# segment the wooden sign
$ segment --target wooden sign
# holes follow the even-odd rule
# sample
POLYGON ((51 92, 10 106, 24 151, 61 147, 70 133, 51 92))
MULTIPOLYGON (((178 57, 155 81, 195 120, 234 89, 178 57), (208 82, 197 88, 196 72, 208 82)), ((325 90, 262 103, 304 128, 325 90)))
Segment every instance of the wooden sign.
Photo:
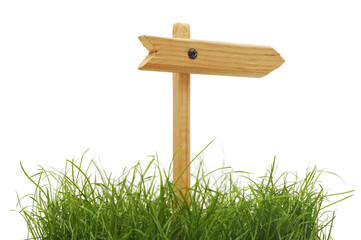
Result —
POLYGON ((283 64, 284 60, 273 48, 266 46, 249 45, 206 41, 175 38, 156 37, 143 35, 138 38, 149 51, 149 54, 139 66, 139 70, 144 70, 187 73, 204 74, 233 76, 248 77, 262 77, 266 75, 279 67, 283 64))
POLYGON ((173 182, 179 190, 177 193, 179 197, 185 199, 189 202, 188 190, 190 187, 190 73, 247 77, 262 77, 268 74, 282 65, 285 60, 273 48, 266 46, 249 45, 196 40, 190 39, 190 28, 188 24, 176 23, 173 27, 173 38, 157 37, 143 35, 138 38, 149 52, 148 56, 143 60, 137 69, 144 70, 168 72, 173 72, 173 151, 174 155, 173 164, 173 182))

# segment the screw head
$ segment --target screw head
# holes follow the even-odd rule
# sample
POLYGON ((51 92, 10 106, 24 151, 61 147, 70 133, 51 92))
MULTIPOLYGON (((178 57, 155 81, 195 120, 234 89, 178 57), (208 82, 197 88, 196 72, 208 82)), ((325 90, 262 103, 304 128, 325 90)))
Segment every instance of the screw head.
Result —
POLYGON ((190 59, 195 59, 196 58, 198 54, 196 50, 193 48, 191 48, 190 50, 189 48, 188 55, 190 59))

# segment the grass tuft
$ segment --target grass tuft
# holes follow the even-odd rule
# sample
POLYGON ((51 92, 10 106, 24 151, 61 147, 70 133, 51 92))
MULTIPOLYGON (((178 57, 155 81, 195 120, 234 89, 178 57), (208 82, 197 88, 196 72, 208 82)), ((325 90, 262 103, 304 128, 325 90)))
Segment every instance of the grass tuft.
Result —
POLYGON ((352 191, 334 194, 328 194, 319 184, 320 175, 328 173, 314 168, 308 171, 303 179, 299 179, 296 174, 284 173, 276 176, 275 159, 262 178, 253 179, 247 174, 223 168, 207 173, 204 169, 202 160, 193 176, 190 192, 190 205, 186 203, 187 199, 178 196, 176 186, 172 183, 171 168, 167 171, 160 166, 157 157, 153 156, 149 164, 144 169, 140 163, 128 170, 124 170, 119 177, 113 177, 92 160, 87 166, 83 165, 83 156, 79 161, 67 160, 64 170, 60 171, 40 168, 36 174, 29 175, 21 165, 25 175, 35 186, 35 192, 18 199, 18 212, 22 215, 28 226, 28 239, 158 239, 231 239, 248 240, 281 239, 330 239, 336 212, 329 210, 329 207, 341 200, 330 202, 331 197, 339 197, 343 200, 351 196, 352 191), (28 206, 21 206, 25 200, 32 200, 28 206))

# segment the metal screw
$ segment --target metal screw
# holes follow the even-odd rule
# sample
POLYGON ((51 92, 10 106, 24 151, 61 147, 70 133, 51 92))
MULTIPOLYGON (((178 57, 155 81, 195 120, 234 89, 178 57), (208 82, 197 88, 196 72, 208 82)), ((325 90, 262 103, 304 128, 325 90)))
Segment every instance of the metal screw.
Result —
POLYGON ((188 54, 189 58, 191 59, 195 59, 196 58, 198 54, 196 50, 192 48, 193 49, 189 49, 188 54))

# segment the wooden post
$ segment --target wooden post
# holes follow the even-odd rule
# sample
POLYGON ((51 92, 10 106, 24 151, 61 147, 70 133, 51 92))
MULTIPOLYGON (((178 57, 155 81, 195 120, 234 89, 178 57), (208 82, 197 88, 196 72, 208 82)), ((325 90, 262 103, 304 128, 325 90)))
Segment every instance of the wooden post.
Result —
POLYGON ((173 182, 181 191, 176 193, 181 197, 181 192, 189 204, 190 200, 188 193, 188 189, 190 186, 190 80, 190 74, 202 74, 219 75, 260 78, 268 74, 282 65, 284 60, 277 51, 268 46, 250 45, 199 40, 190 39, 190 28, 188 24, 176 23, 173 27, 173 38, 157 37, 145 35, 138 36, 143 45, 149 52, 148 56, 140 63, 138 69, 143 70, 169 72, 173 72, 173 153, 175 153, 173 164, 173 182))
MULTIPOLYGON (((173 162, 173 181, 185 197, 189 203, 188 189, 190 186, 190 165, 189 167, 190 159, 190 73, 173 73, 173 152, 175 155, 173 162)), ((173 38, 183 38, 190 39, 190 27, 188 24, 176 23, 173 27, 173 38)), ((181 197, 180 192, 176 193, 181 197)))

